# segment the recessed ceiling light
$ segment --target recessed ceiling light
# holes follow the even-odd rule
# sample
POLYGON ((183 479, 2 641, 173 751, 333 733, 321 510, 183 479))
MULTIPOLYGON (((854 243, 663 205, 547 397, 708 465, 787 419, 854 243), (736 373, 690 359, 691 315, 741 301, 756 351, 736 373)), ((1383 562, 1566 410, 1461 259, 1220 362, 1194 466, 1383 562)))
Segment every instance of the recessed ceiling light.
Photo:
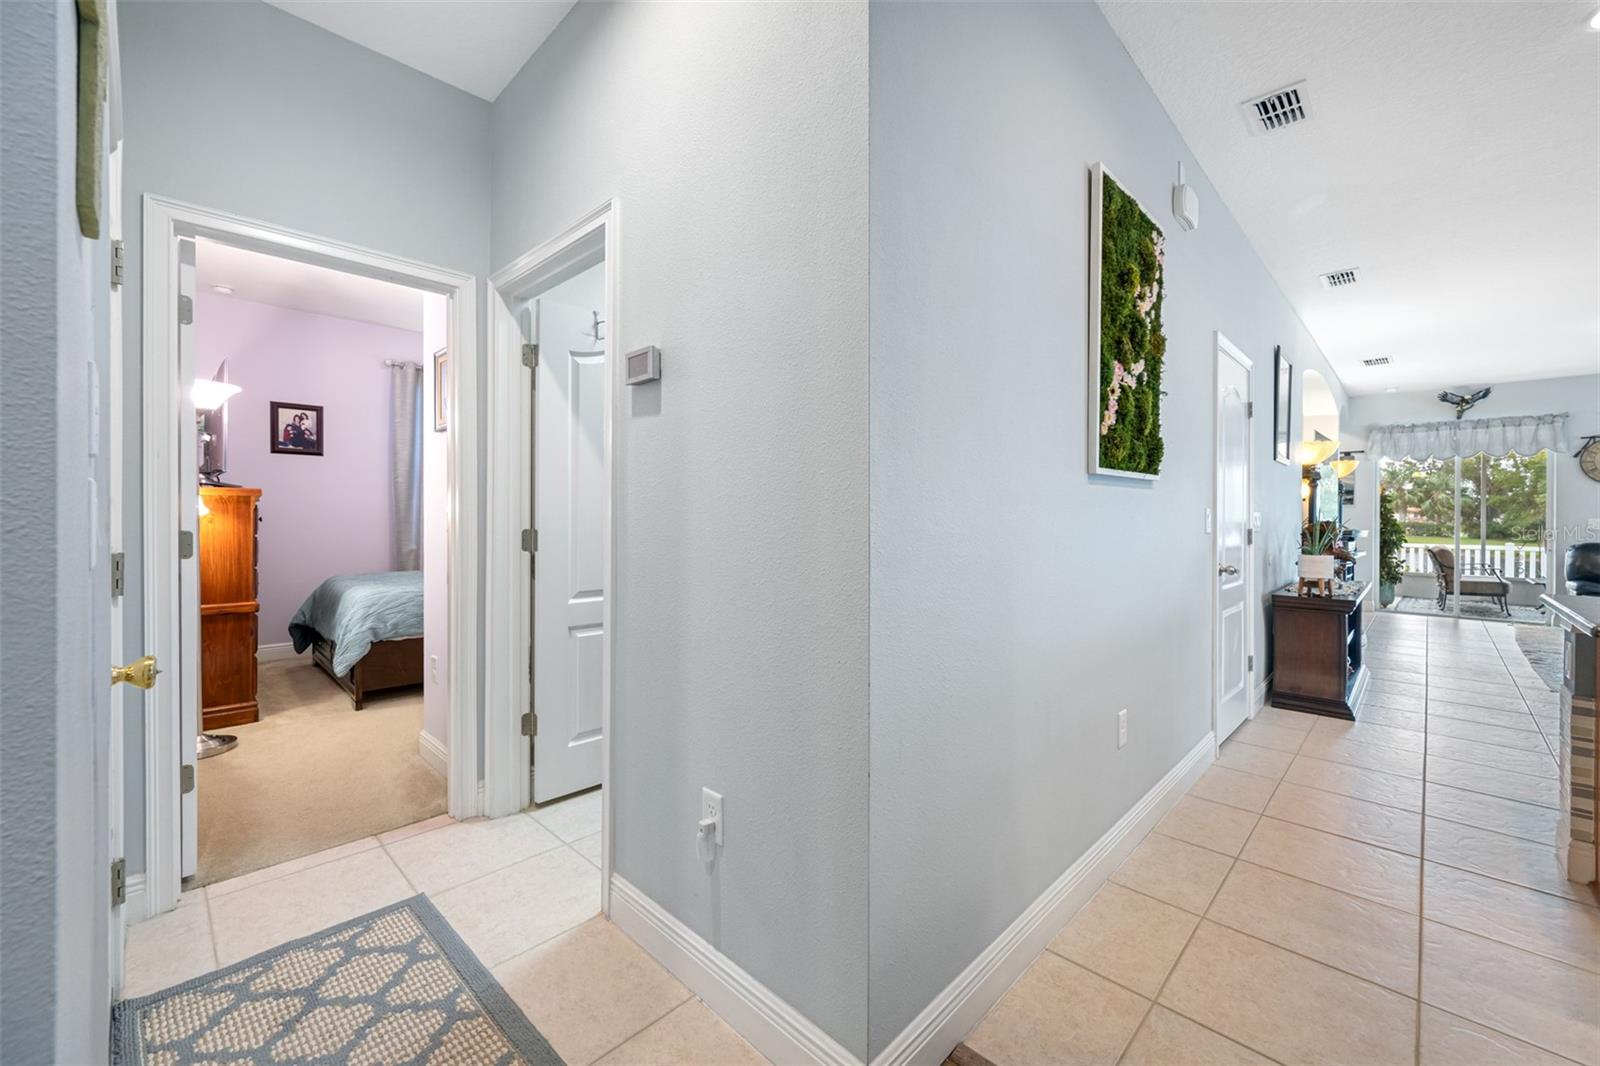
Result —
POLYGON ((1600 32, 1600 10, 1596 10, 1588 22, 1588 30, 1593 31, 1600 32))
POLYGON ((223 284, 216 284, 211 286, 212 291, 224 295, 232 295, 234 291, 233 287, 223 284))
POLYGON ((1394 386, 1390 386, 1385 389, 1385 393, 1394 393, 1398 392, 1398 387, 1394 386))

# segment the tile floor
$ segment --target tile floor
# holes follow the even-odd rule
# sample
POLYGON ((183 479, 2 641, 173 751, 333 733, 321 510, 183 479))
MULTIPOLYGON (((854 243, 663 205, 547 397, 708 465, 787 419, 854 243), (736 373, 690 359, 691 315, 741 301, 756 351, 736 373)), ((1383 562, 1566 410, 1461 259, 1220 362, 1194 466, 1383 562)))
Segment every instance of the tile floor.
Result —
POLYGON ((568 1064, 760 1063, 765 1061, 714 1013, 600 914, 600 793, 593 791, 535 810, 498 819, 458 821, 442 816, 184 893, 176 909, 128 929, 124 996, 137 997, 217 969, 272 947, 421 892, 425 893, 568 1064))
POLYGON ((1269 707, 1237 731, 1217 760, 968 1037, 967 1047, 995 1063, 1282 1063, 1405 1064, 1600 1063, 1600 901, 1590 889, 1564 880, 1555 853, 1559 702, 1527 665, 1508 626, 1391 615, 1373 620, 1367 651, 1373 685, 1356 724, 1269 707))

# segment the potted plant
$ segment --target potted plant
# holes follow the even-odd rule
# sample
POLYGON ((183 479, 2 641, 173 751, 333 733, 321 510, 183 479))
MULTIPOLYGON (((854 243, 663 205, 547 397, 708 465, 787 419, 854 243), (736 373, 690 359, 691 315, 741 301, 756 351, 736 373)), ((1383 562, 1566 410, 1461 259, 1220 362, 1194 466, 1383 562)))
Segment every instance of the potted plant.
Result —
POLYGON ((1298 575, 1302 582, 1331 582, 1336 573, 1339 532, 1337 523, 1331 522, 1307 523, 1303 526, 1298 575))
POLYGON ((1397 597, 1397 588, 1404 576, 1403 557, 1405 538, 1405 529, 1395 515, 1391 495, 1387 489, 1380 494, 1379 518, 1379 584, 1380 604, 1387 609, 1397 597))

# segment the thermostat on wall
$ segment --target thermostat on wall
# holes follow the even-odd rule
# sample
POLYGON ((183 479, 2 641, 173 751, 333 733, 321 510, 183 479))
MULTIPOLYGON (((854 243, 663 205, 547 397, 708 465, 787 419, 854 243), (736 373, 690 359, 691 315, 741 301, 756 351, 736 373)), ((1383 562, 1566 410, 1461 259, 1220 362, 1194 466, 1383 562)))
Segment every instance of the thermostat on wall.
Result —
POLYGON ((653 345, 628 353, 625 357, 625 383, 630 386, 660 380, 660 350, 653 345))

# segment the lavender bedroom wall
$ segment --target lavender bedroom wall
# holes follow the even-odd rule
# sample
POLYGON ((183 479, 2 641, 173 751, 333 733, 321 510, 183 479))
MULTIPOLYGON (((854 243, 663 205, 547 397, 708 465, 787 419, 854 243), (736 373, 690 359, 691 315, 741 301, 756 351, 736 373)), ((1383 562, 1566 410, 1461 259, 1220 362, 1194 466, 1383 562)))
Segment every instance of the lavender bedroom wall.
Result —
POLYGON ((287 624, 306 596, 329 575, 390 570, 389 425, 388 359, 418 361, 423 341, 420 332, 292 310, 203 291, 196 298, 197 375, 209 378, 226 358, 231 381, 242 389, 228 404, 227 482, 262 488, 260 538, 260 645, 266 647, 289 642, 287 624), (273 400, 324 406, 324 456, 271 454, 268 405, 273 400))

